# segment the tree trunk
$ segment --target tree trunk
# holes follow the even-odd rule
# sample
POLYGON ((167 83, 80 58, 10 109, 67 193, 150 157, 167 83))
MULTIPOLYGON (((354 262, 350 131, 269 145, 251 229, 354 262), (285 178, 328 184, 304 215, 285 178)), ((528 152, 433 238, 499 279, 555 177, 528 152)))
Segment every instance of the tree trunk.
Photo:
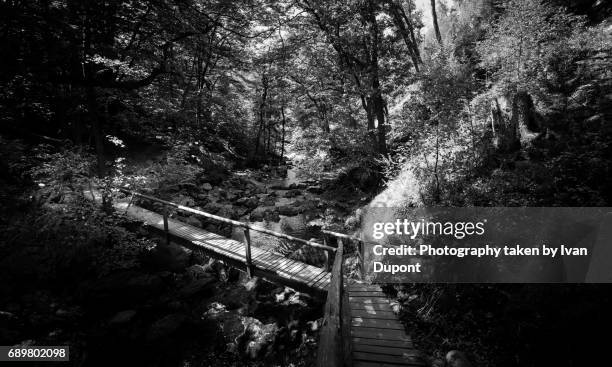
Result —
POLYGON ((284 157, 285 143, 285 135, 286 131, 285 128, 286 124, 286 120, 284 110, 284 106, 285 105, 281 106, 282 126, 281 144, 280 163, 282 163, 284 157))
POLYGON ((378 62, 379 31, 375 13, 373 0, 369 1, 366 18, 369 23, 370 48, 369 75, 371 90, 371 94, 369 98, 369 104, 372 121, 375 115, 377 120, 378 138, 377 150, 381 154, 387 154, 386 141, 386 131, 385 121, 384 102, 380 88, 380 84, 378 72, 379 67, 378 62))
POLYGON ((515 95, 513 100, 512 111, 511 127, 514 131, 514 136, 518 141, 521 147, 528 146, 532 141, 538 137, 540 128, 537 118, 532 98, 527 92, 521 91, 515 95))
POLYGON ((419 65, 422 61, 414 33, 413 27, 409 19, 405 13, 401 5, 392 0, 389 0, 389 8, 394 22, 397 28, 398 28, 407 47, 414 66, 416 71, 419 72, 419 65))
MULTIPOLYGON (((262 94, 262 98, 259 107, 259 125, 258 132, 256 137, 254 155, 256 158, 259 152, 260 141, 262 133, 266 134, 265 133, 265 111, 268 89, 268 85, 267 78, 264 74, 262 77, 262 87, 263 89, 262 94)), ((265 142, 265 135, 264 137, 264 144, 265 142)))
POLYGON ((437 15, 435 4, 435 0, 431 0, 430 3, 431 3, 431 7, 433 23, 434 28, 436 37, 437 40, 440 45, 442 44, 442 39, 439 28, 438 24, 437 15))
POLYGON ((103 124, 102 118, 99 112, 95 91, 93 86, 88 86, 87 89, 88 107, 90 119, 91 120, 95 146, 96 150, 97 160, 98 177, 103 178, 106 174, 106 165, 104 147, 104 142, 102 126, 103 124))

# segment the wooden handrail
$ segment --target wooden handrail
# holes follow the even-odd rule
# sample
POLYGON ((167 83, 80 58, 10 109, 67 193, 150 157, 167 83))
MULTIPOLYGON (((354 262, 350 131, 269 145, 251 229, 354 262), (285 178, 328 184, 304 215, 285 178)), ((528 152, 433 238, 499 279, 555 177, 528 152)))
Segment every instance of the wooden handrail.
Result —
POLYGON ((118 188, 121 192, 139 197, 151 201, 160 203, 166 206, 174 207, 174 208, 211 219, 224 223, 243 228, 248 229, 267 234, 280 238, 301 243, 315 248, 319 248, 330 252, 334 252, 338 250, 333 247, 306 240, 288 235, 263 228, 246 223, 219 216, 199 210, 147 195, 123 188, 118 188))
POLYGON ((348 307, 348 304, 343 305, 345 297, 343 286, 343 247, 342 240, 339 239, 331 274, 330 284, 328 289, 327 298, 325 305, 323 324, 320 333, 317 357, 317 367, 340 367, 349 362, 350 358, 346 358, 349 352, 343 331, 343 324, 351 320, 343 320, 347 317, 343 313, 343 308, 348 307))
POLYGON ((343 238, 348 240, 352 240, 362 242, 367 242, 360 238, 353 236, 347 235, 342 233, 326 230, 321 230, 322 233, 326 234, 339 238, 343 238))

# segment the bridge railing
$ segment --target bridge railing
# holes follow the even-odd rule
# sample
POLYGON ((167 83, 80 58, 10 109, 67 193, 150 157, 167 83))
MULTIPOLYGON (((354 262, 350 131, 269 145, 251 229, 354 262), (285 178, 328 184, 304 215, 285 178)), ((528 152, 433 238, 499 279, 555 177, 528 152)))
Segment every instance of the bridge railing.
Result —
POLYGON ((344 251, 342 238, 338 238, 338 245, 331 273, 330 284, 328 288, 327 297, 324 310, 324 316, 319 338, 319 343, 317 355, 317 367, 339 367, 346 366, 351 360, 350 327, 351 318, 350 317, 348 303, 348 294, 344 291, 343 257, 344 251))
POLYGON ((357 254, 360 262, 363 262, 363 248, 365 241, 357 237, 327 230, 321 230, 325 235, 336 238, 338 245, 331 273, 330 285, 328 289, 326 302, 324 312, 324 319, 322 328, 320 334, 320 338, 317 356, 317 367, 348 367, 352 366, 352 357, 350 327, 351 329, 351 317, 348 293, 344 287, 343 255, 345 251, 344 242, 353 241, 357 243, 357 254))
POLYGON ((118 188, 118 190, 131 196, 130 204, 134 197, 138 197, 153 202, 162 204, 163 208, 162 214, 163 216, 164 230, 167 243, 170 239, 168 224, 168 208, 174 208, 181 211, 190 213, 237 227, 242 227, 244 232, 245 254, 245 262, 248 275, 252 277, 252 267, 250 230, 251 230, 281 238, 324 250, 327 258, 326 267, 329 272, 331 267, 331 263, 336 256, 337 249, 326 244, 322 244, 281 233, 253 225, 252 224, 234 220, 168 201, 134 191, 124 188, 118 188))

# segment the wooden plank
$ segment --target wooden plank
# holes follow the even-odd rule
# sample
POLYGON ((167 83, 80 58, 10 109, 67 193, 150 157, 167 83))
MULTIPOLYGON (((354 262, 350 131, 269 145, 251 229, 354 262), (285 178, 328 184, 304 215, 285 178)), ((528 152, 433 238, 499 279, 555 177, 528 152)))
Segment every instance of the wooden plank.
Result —
POLYGON ((326 272, 323 277, 320 278, 315 285, 317 285, 323 283, 329 283, 329 282, 331 279, 331 273, 326 272))
POLYGON ((413 349, 413 345, 411 340, 396 339, 397 340, 385 340, 374 338, 370 338, 358 337, 352 336, 352 342, 355 349, 357 345, 379 346, 383 346, 391 348, 399 348, 408 350, 409 349, 413 349))
POLYGON ((357 317, 352 316, 351 325, 355 327, 381 328, 388 329, 400 330, 404 330, 404 326, 397 320, 389 320, 373 319, 357 317))
MULTIPOLYGON (((342 340, 343 344, 344 360, 348 361, 352 360, 352 356, 353 352, 351 338, 351 328, 352 330, 351 321, 352 323, 351 311, 349 305, 348 291, 341 289, 342 291, 341 316, 342 314, 342 340)), ((344 282, 344 279, 341 280, 343 286, 344 282)))
POLYGON ((304 280, 307 284, 311 284, 315 279, 321 275, 321 273, 325 273, 325 270, 320 268, 317 268, 313 269, 308 269, 311 270, 309 274, 303 278, 304 280))
POLYGON ((324 269, 321 273, 310 282, 310 285, 314 287, 314 286, 317 282, 328 274, 324 269))
POLYGON ((397 315, 391 311, 373 310, 360 309, 352 308, 351 313, 353 317, 357 317, 374 319, 393 320, 397 320, 397 315))
POLYGON ((350 296, 353 297, 362 297, 381 298, 387 300, 388 300, 387 295, 382 292, 349 292, 350 296))
POLYGON ((418 358, 407 356, 406 357, 394 355, 381 354, 367 353, 357 351, 353 351, 353 361, 364 361, 380 363, 385 363, 393 365, 407 366, 414 365, 422 365, 422 360, 418 358))
POLYGON ((282 270, 284 271, 288 274, 298 274, 299 272, 300 271, 306 268, 307 268, 308 264, 307 264, 293 260, 295 263, 287 268, 282 270))
POLYGON ((353 351, 358 352, 378 354, 392 355, 410 358, 416 359, 421 357, 421 353, 415 349, 411 348, 400 348, 396 347, 380 346, 361 344, 353 344, 353 351))
POLYGON ((276 258, 277 260, 277 255, 270 252, 267 252, 265 253, 253 260, 260 263, 260 267, 267 270, 271 268, 272 267, 272 263, 276 258))
POLYGON ((268 270, 271 271, 278 273, 278 270, 283 268, 287 266, 291 263, 291 260, 286 258, 282 258, 278 257, 280 258, 271 259, 269 263, 270 263, 270 268, 269 266, 268 270))
POLYGON ((380 328, 376 328, 356 327, 352 326, 352 336, 356 337, 369 338, 375 338, 389 340, 400 340, 404 339, 409 340, 405 334, 403 330, 396 330, 380 328))
POLYGON ((287 279, 295 280, 301 282, 305 284, 309 284, 307 280, 304 278, 308 278, 311 277, 311 273, 318 271, 318 268, 314 267, 310 265, 307 265, 306 267, 294 273, 287 277, 287 279))
POLYGON ((368 361, 356 360, 355 362, 354 360, 352 367, 388 367, 409 366, 424 366, 427 364, 421 363, 405 363, 400 365, 393 363, 388 363, 378 362, 368 361))
POLYGON ((390 301, 386 298, 372 297, 355 297, 351 294, 349 294, 349 299, 351 303, 366 304, 381 304, 390 305, 390 301))

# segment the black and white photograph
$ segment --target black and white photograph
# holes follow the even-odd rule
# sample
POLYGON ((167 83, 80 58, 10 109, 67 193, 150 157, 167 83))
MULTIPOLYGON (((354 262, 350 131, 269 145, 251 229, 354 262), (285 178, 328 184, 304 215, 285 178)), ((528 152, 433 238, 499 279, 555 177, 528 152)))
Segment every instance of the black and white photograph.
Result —
POLYGON ((603 0, 0 0, 0 366, 248 367, 574 367, 611 365, 612 323, 612 2, 603 0))

